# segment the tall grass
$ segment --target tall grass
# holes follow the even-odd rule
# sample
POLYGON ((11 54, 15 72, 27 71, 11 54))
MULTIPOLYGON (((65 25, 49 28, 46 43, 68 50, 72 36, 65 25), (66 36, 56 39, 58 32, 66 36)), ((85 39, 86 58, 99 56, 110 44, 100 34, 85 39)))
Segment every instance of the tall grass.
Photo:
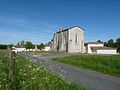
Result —
POLYGON ((16 56, 15 67, 14 76, 14 80, 11 84, 11 82, 9 82, 8 77, 8 61, 7 52, 0 51, 0 90, 84 90, 86 89, 80 86, 81 85, 72 84, 56 76, 52 73, 48 72, 45 68, 42 67, 37 65, 36 63, 30 62, 24 58, 20 57, 21 56, 16 56))
POLYGON ((71 56, 60 58, 52 59, 55 61, 57 61, 63 63, 72 65, 77 67, 84 68, 100 72, 111 75, 116 77, 120 77, 120 55, 111 56, 107 56, 93 55, 83 55, 79 56, 71 56))

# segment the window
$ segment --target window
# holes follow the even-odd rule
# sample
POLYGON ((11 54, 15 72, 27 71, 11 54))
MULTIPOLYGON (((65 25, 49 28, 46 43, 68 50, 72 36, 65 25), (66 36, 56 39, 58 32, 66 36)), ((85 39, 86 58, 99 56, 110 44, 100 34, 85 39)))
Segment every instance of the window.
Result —
POLYGON ((75 43, 77 43, 77 34, 75 37, 75 43))

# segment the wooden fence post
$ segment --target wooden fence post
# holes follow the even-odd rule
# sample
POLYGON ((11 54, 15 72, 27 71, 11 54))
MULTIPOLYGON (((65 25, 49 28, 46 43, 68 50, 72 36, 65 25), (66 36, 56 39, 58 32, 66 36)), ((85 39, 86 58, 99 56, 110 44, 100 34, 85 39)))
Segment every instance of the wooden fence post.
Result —
POLYGON ((11 50, 13 49, 9 48, 9 79, 12 83, 13 81, 14 70, 15 60, 15 52, 11 50))

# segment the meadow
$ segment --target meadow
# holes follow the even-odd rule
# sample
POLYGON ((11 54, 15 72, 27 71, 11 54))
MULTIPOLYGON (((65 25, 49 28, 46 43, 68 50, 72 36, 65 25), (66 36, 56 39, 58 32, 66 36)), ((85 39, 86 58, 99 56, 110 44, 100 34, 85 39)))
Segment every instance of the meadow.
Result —
POLYGON ((81 85, 74 84, 67 81, 65 81, 60 77, 56 76, 52 73, 50 72, 46 69, 34 62, 31 62, 17 55, 16 54, 15 68, 14 73, 14 77, 13 82, 10 82, 8 79, 8 55, 7 51, 3 50, 5 51, 0 51, 0 90, 86 90, 85 88, 80 86, 81 85))
POLYGON ((60 58, 56 58, 52 60, 62 63, 68 64, 76 67, 83 68, 90 70, 96 71, 99 72, 110 75, 116 77, 120 78, 120 55, 107 56, 103 55, 105 56, 101 55, 78 55, 74 56, 69 56, 60 58))

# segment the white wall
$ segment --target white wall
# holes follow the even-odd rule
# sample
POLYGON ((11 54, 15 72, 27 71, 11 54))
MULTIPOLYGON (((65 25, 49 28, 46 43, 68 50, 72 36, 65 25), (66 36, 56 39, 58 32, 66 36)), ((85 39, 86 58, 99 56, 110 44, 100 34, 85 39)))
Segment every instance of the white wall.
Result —
POLYGON ((87 45, 88 51, 87 53, 92 53, 91 47, 103 47, 105 45, 101 44, 89 44, 87 45))
POLYGON ((117 50, 97 50, 97 54, 117 54, 116 51, 117 50))
POLYGON ((68 52, 72 53, 73 52, 82 52, 80 53, 84 52, 84 31, 81 29, 77 27, 73 28, 69 30, 69 34, 68 47, 68 52), (76 35, 77 37, 77 44, 76 41, 76 35))
POLYGON ((46 47, 45 47, 44 51, 50 51, 51 48, 48 46, 46 47))

